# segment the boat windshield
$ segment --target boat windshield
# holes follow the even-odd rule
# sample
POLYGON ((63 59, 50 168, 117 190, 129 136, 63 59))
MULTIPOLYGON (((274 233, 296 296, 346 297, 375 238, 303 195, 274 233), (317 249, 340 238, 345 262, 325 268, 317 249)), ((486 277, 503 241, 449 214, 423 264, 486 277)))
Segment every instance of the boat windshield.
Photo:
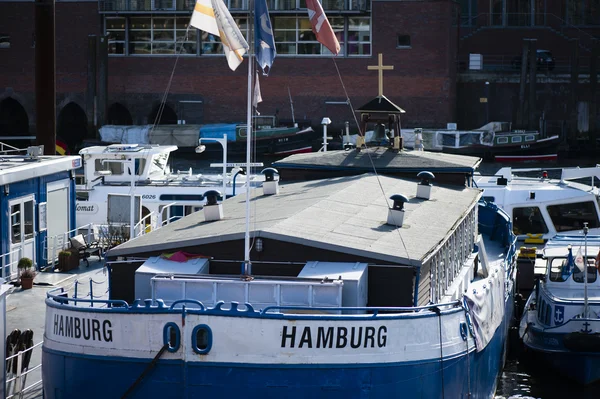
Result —
POLYGON ((167 153, 163 153, 159 154, 153 155, 149 173, 151 174, 164 173, 166 167, 168 162, 169 154, 167 153))
MULTIPOLYGON (((555 282, 563 282, 567 280, 569 276, 573 275, 573 280, 578 283, 584 283, 584 273, 572 265, 570 266, 567 258, 553 258, 550 264, 550 281, 555 282)), ((595 261, 593 257, 588 257, 588 283, 592 283, 596 281, 598 274, 594 261, 595 261)))
POLYGON ((517 235, 523 235, 528 233, 533 234, 544 234, 548 233, 548 228, 543 216, 540 211, 539 207, 535 207, 517 207, 513 209, 513 232, 517 235))
POLYGON ((588 227, 593 228, 600 227, 598 216, 595 204, 592 200, 584 202, 573 203, 553 205, 547 207, 548 212, 557 232, 576 230, 582 230, 584 222, 588 222, 588 227))

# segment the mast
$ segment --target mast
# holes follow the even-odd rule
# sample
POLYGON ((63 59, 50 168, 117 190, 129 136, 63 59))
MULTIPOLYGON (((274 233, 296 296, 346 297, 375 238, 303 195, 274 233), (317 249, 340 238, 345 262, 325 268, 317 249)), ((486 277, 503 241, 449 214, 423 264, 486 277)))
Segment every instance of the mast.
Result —
POLYGON ((247 134, 246 157, 246 190, 245 213, 245 228, 244 251, 243 275, 247 276, 251 275, 250 244, 249 224, 250 208, 250 178, 251 172, 250 168, 251 160, 252 121, 252 68, 253 64, 252 43, 252 28, 253 24, 251 23, 253 14, 252 9, 253 2, 249 1, 248 4, 249 11, 248 26, 249 38, 248 61, 248 73, 247 80, 248 84, 247 95, 247 134))

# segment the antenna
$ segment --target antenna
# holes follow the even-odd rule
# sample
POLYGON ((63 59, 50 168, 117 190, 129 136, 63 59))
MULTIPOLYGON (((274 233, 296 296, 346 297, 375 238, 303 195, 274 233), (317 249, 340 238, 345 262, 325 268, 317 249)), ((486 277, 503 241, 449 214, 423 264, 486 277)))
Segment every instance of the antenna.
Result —
POLYGON ((583 232, 584 234, 584 313, 583 315, 586 320, 589 316, 588 292, 588 272, 587 249, 587 237, 589 230, 588 226, 588 222, 584 222, 583 232))

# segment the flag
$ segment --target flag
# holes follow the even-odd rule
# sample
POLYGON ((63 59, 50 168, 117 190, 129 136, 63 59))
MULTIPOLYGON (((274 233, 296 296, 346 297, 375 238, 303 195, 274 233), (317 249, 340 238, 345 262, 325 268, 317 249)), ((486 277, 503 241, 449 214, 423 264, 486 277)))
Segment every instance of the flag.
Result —
POLYGON ((568 251, 567 259, 566 261, 561 268, 561 277, 563 281, 567 281, 565 280, 573 273, 575 266, 575 261, 572 253, 572 249, 570 245, 569 244, 568 251))
POLYGON ((580 272, 584 272, 585 267, 584 266, 584 260, 583 255, 581 249, 581 247, 579 247, 579 249, 575 257, 575 261, 574 262, 580 272))
POLYGON ((256 75, 255 84, 253 96, 253 101, 252 103, 255 108, 258 106, 258 103, 262 102, 262 98, 260 90, 259 80, 259 76, 257 72, 256 75))
POLYGON ((271 68, 276 54, 276 49, 273 34, 272 26, 269 15, 266 0, 255 0, 255 49, 256 59, 265 76, 271 68), (264 68, 268 66, 268 70, 266 73, 264 68))
POLYGON ((249 46, 239 29, 229 11, 222 0, 197 0, 191 19, 190 25, 196 28, 220 37, 229 67, 234 70, 242 63, 244 54, 248 51, 249 46))
POLYGON ((340 45, 323 10, 319 0, 306 0, 309 17, 312 27, 313 32, 316 36, 317 40, 327 48, 334 54, 337 55, 340 50, 340 45))

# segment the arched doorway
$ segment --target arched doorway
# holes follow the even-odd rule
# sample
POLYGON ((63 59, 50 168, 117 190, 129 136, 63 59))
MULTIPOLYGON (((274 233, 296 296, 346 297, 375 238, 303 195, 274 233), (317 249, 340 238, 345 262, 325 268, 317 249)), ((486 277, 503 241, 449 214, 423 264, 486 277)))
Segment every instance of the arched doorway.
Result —
MULTIPOLYGON (((177 119, 178 121, 177 115, 173 109, 169 105, 165 104, 161 114, 160 118, 156 124, 177 124, 177 119)), ((160 104, 153 109, 153 110, 149 116, 148 123, 150 124, 154 124, 157 118, 156 118, 160 108, 160 104)))
POLYGON ((58 117, 57 126, 57 140, 60 140, 66 143, 70 149, 72 153, 76 153, 74 150, 78 149, 87 135, 87 130, 88 124, 86 114, 80 106, 73 102, 71 102, 62 109, 58 117))
POLYGON ((107 125, 132 125, 133 121, 130 113, 126 107, 119 103, 113 103, 109 108, 107 118, 107 125))
MULTIPOLYGON (((0 136, 5 137, 10 137, 29 136, 29 121, 28 116, 23 106, 16 100, 10 97, 0 101, 0 136)), ((0 139, 8 144, 21 148, 31 144, 31 140, 0 139)))

